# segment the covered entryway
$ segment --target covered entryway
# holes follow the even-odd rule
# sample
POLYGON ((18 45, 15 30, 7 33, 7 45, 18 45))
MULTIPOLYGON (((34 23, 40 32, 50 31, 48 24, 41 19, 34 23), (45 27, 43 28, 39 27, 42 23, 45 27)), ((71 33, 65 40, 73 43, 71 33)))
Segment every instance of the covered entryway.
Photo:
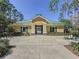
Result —
POLYGON ((45 18, 41 16, 36 16, 38 17, 33 18, 32 23, 32 27, 31 31, 33 32, 30 32, 34 35, 37 34, 35 35, 40 34, 41 35, 42 34, 46 35, 47 33, 47 26, 48 22, 45 18))
POLYGON ((43 25, 35 25, 35 34, 43 34, 43 25))

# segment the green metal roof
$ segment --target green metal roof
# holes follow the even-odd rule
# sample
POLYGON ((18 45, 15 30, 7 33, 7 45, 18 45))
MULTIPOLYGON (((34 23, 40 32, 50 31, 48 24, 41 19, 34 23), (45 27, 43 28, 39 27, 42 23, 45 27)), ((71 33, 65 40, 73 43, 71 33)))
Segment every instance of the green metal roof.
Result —
POLYGON ((19 21, 15 23, 19 24, 29 24, 33 22, 31 21, 19 21))
MULTIPOLYGON (((33 22, 31 20, 27 21, 26 20, 22 21, 19 21, 13 24, 16 24, 27 25, 31 24, 33 22)), ((64 25, 64 23, 56 21, 48 21, 49 24, 54 26, 59 25, 64 25)))
POLYGON ((49 21, 49 24, 54 25, 64 25, 64 23, 56 21, 49 21))

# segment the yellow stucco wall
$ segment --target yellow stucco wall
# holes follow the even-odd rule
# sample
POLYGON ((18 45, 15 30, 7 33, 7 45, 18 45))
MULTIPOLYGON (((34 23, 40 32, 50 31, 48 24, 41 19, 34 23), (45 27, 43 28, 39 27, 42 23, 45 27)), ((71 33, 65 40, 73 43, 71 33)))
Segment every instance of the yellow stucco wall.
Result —
POLYGON ((57 30, 55 31, 60 32, 64 32, 64 26, 62 25, 58 25, 54 26, 49 24, 47 26, 47 32, 49 33, 50 32, 50 28, 53 27, 57 27, 57 30))
MULTIPOLYGON (((49 33, 50 32, 50 27, 51 27, 51 25, 46 25, 46 23, 45 22, 43 22, 42 21, 40 22, 40 21, 38 21, 34 23, 29 26, 25 26, 28 27, 28 32, 31 34, 32 31, 35 32, 35 27, 34 27, 35 25, 46 25, 46 29, 45 28, 43 28, 44 29, 43 32, 49 33), (32 29, 32 28, 34 28, 32 29), (34 24, 34 25, 33 25, 34 24), (32 27, 33 26, 33 27, 32 27), (33 31, 34 30, 34 31, 33 31)), ((21 25, 16 25, 12 27, 14 28, 15 32, 20 32, 21 29, 21 25)), ((60 25, 60 26, 59 25, 57 26, 57 32, 64 32, 64 29, 63 26, 60 25)))
POLYGON ((28 26, 28 33, 31 34, 31 32, 32 26, 28 26))
POLYGON ((50 27, 52 26, 48 25, 47 28, 47 33, 51 32, 50 31, 50 27))
MULTIPOLYGON (((35 34, 35 25, 43 25, 43 33, 45 33, 45 34, 50 32, 50 27, 52 26, 53 28, 53 25, 49 24, 46 20, 40 17, 33 19, 31 24, 29 25, 24 25, 24 27, 28 27, 28 33, 33 34, 35 34)), ((15 32, 20 32, 22 25, 18 24, 14 25, 13 27, 15 30, 15 32)), ((57 32, 64 32, 64 28, 63 25, 56 25, 57 29, 57 32)))
POLYGON ((14 25, 13 27, 15 32, 20 32, 20 30, 21 26, 19 25, 14 25))
POLYGON ((64 32, 64 26, 62 25, 57 25, 57 32, 64 32))
POLYGON ((37 21, 32 24, 38 25, 40 25, 47 24, 45 22, 41 21, 37 21))
MULTIPOLYGON (((21 30, 22 25, 19 25, 17 24, 12 26, 15 32, 20 32, 21 30)), ((24 27, 28 27, 28 32, 31 33, 31 29, 32 27, 27 25, 25 26, 24 24, 24 27)))
POLYGON ((57 29, 57 32, 64 32, 64 29, 57 29))
POLYGON ((48 23, 48 21, 47 20, 42 18, 43 17, 36 17, 38 18, 34 18, 32 21, 32 23, 40 21, 39 22, 43 21, 42 22, 48 23))

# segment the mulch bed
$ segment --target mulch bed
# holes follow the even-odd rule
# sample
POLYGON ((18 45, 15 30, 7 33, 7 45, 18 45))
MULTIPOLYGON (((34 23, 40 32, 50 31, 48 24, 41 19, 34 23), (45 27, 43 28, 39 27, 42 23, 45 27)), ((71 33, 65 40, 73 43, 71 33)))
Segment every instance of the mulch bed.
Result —
POLYGON ((75 50, 71 45, 63 45, 74 54, 79 57, 79 51, 75 50))

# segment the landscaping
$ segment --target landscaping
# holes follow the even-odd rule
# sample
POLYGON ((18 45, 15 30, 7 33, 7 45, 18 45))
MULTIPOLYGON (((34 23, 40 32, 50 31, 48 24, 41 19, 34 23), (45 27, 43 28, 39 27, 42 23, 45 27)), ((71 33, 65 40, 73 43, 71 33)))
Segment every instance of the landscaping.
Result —
POLYGON ((73 53, 79 57, 79 43, 71 42, 71 44, 69 45, 65 45, 65 47, 71 51, 73 53))
POLYGON ((65 45, 66 48, 76 55, 79 56, 79 29, 78 31, 79 27, 73 26, 71 26, 73 27, 68 30, 69 32, 68 34, 67 32, 64 38, 68 40, 72 40, 70 44, 69 45, 65 45))
POLYGON ((71 0, 73 1, 67 0, 47 0, 41 1, 43 0, 37 1, 39 0, 34 1, 28 0, 23 1, 21 0, 0 0, 0 58, 5 56, 9 54, 9 52, 14 52, 5 58, 8 59, 27 59, 46 59, 76 59, 78 58, 74 56, 75 53, 75 55, 79 56, 79 0, 71 0), (14 49, 10 49, 14 47, 17 47, 14 49), (49 10, 48 11, 48 7, 47 9, 48 5, 49 6, 49 10), (71 51, 72 53, 69 52, 71 51), (72 54, 73 52, 74 54, 72 54), (75 42, 72 42, 73 41, 75 42), (70 50, 67 50, 68 49, 70 50))
POLYGON ((0 57, 2 57, 8 53, 9 51, 9 40, 5 39, 4 40, 0 39, 0 57))
POLYGON ((66 34, 64 33, 58 32, 60 33, 56 32, 50 32, 46 35, 55 36, 62 36, 66 34))

